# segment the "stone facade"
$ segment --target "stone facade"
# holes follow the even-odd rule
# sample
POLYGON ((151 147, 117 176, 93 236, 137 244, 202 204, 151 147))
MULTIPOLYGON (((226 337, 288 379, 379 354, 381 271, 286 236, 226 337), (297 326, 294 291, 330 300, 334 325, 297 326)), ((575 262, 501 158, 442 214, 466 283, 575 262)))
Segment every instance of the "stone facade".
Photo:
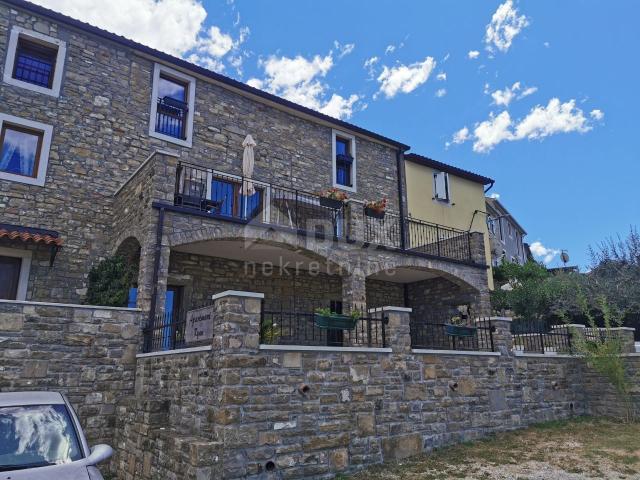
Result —
POLYGON ((0 391, 51 390, 65 393, 77 411, 86 434, 94 443, 110 443, 113 439, 116 420, 116 407, 119 401, 133 392, 136 366, 136 355, 141 340, 140 329, 142 313, 137 310, 23 302, 0 301, 0 391))

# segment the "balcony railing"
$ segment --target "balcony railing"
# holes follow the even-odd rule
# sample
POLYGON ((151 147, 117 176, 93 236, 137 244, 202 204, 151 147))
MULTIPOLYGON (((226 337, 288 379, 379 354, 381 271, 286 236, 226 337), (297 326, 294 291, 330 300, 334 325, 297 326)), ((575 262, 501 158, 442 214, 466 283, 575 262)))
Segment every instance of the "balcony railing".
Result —
POLYGON ((344 237, 344 207, 334 208, 324 205, 320 196, 299 190, 279 186, 244 177, 224 174, 181 162, 178 166, 175 190, 175 205, 182 206, 242 221, 270 224, 329 236, 344 237))
MULTIPOLYGON (((196 165, 180 162, 177 168, 174 199, 175 205, 237 220, 275 225, 315 234, 321 234, 328 237, 343 238, 347 236, 344 204, 332 206, 319 195, 240 176, 224 174, 196 165)), ((364 225, 363 238, 355 238, 350 232, 350 240, 465 262, 472 262, 470 232, 451 228, 411 218, 403 218, 393 212, 387 212, 382 219, 364 215, 364 225)))
POLYGON ((468 351, 494 351, 493 333, 494 329, 489 318, 469 320, 463 325, 453 325, 450 319, 445 316, 420 316, 416 314, 410 321, 411 331, 411 344, 414 349, 455 350, 468 351))
POLYGON ((186 139, 186 124, 188 112, 188 105, 184 102, 168 97, 164 97, 157 100, 156 118, 155 131, 161 134, 184 140, 186 139))
POLYGON ((358 319, 354 320, 353 328, 328 327, 318 322, 317 316, 313 313, 288 312, 280 311, 263 311, 260 328, 260 344, 279 345, 324 346, 345 347, 383 348, 387 346, 386 331, 387 319, 383 316, 379 318, 368 317, 363 313, 358 319))
POLYGON ((393 248, 401 248, 420 253, 462 261, 471 261, 470 232, 447 227, 412 218, 403 218, 395 214, 388 213, 382 218, 377 218, 365 216, 365 242, 393 248), (406 239, 405 244, 401 243, 403 231, 406 239), (404 229, 403 229, 400 222, 404 222, 404 229))

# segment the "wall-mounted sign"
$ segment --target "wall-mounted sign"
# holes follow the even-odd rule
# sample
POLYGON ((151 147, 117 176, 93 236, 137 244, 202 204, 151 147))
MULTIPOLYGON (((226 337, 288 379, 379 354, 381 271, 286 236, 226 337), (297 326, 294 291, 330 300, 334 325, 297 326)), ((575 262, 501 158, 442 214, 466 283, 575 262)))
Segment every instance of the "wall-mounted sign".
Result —
POLYGON ((213 320, 215 307, 212 305, 187 312, 186 316, 185 337, 185 342, 190 343, 199 342, 205 340, 209 340, 213 338, 213 320))

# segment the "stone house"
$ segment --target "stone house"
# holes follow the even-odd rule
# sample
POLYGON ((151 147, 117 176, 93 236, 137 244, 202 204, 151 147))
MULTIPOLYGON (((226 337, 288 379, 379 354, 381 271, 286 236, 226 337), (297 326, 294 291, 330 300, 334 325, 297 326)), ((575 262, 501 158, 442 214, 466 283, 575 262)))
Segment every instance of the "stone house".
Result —
MULTIPOLYGON (((461 304, 470 306, 478 315, 487 314, 490 283, 483 231, 438 224, 435 218, 410 218, 405 179, 407 145, 343 121, 338 120, 97 28, 21 0, 0 0, 0 121, 2 149, 0 160, 0 298, 77 304, 85 301, 88 271, 102 259, 118 253, 139 269, 129 302, 153 315, 173 315, 211 302, 214 294, 230 289, 263 292, 266 311, 309 312, 320 306, 347 312, 394 304, 448 316, 461 304), (243 168, 243 143, 249 134, 255 141, 255 166, 249 182, 243 168), (330 202, 320 193, 333 188, 348 195, 346 202, 330 202), (385 217, 371 213, 366 202, 387 199, 385 217)), ((457 207, 461 226, 472 216, 471 205, 457 207)))
POLYGON ((498 199, 486 197, 486 205, 488 232, 488 238, 491 249, 491 265, 495 266, 499 265, 503 260, 520 264, 526 263, 529 257, 527 244, 523 241, 527 233, 522 227, 498 199))

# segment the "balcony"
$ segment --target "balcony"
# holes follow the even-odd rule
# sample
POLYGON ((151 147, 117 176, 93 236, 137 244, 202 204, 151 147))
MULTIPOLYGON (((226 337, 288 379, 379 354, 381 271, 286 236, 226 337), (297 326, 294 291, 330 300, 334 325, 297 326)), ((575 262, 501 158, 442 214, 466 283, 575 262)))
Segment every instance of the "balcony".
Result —
POLYGON ((368 216, 360 203, 329 202, 320 195, 239 176, 220 173, 207 168, 179 161, 176 172, 174 205, 224 220, 280 227, 319 236, 329 237, 427 256, 452 260, 465 263, 473 263, 471 247, 471 233, 411 218, 405 218, 396 213, 388 212, 381 218, 368 216))

